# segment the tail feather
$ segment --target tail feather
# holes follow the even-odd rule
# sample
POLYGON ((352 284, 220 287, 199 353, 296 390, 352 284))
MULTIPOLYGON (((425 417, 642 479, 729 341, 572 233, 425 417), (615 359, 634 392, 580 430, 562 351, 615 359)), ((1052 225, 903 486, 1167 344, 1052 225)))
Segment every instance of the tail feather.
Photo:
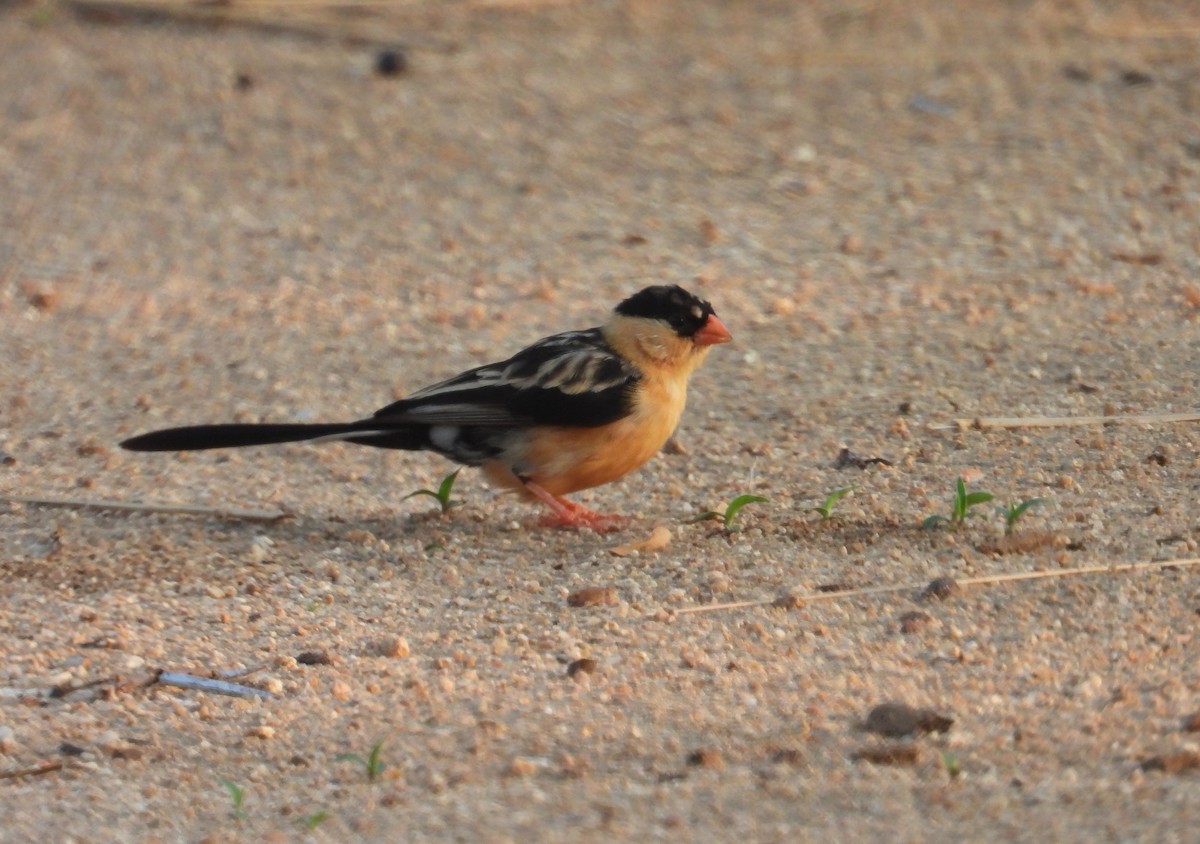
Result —
POLYGON ((123 448, 134 451, 187 451, 264 445, 327 439, 349 439, 353 434, 361 437, 365 433, 379 430, 378 422, 373 427, 358 421, 354 423, 303 424, 223 424, 180 427, 151 432, 125 440, 120 444, 123 448))

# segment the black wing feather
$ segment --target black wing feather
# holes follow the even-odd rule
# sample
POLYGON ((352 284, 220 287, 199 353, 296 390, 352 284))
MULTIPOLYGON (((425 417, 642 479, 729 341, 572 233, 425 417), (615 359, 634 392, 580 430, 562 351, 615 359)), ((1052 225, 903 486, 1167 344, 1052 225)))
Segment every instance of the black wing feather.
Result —
POLYGON ((426 424, 504 427, 539 425, 594 427, 609 424, 629 414, 631 407, 631 394, 641 374, 608 345, 599 328, 554 335, 520 351, 506 361, 478 367, 414 393, 377 411, 373 418, 381 424, 426 424))

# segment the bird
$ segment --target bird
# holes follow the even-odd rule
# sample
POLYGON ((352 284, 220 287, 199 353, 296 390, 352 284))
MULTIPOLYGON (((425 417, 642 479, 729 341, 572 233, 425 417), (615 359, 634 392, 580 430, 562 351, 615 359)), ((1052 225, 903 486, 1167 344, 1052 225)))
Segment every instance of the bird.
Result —
POLYGON ((188 451, 288 443, 340 441, 388 449, 434 452, 460 464, 481 468, 490 482, 550 508, 543 524, 604 532, 618 529, 626 522, 622 517, 598 513, 564 496, 618 480, 650 460, 674 433, 685 407, 689 379, 713 346, 731 341, 732 335, 709 303, 677 285, 657 285, 644 288, 618 303, 602 326, 549 335, 502 361, 479 366, 419 390, 378 410, 370 417, 346 423, 280 423, 195 425, 154 431, 121 441, 122 448, 137 452, 188 451))

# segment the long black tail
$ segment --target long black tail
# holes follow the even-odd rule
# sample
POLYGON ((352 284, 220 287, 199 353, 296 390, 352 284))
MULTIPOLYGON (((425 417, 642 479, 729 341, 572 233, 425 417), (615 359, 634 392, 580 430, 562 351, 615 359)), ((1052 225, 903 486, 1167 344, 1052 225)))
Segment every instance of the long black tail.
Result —
POLYGON ((180 427, 156 431, 131 438, 119 443, 123 448, 134 451, 185 451, 254 446, 326 439, 340 439, 378 447, 414 450, 427 448, 427 431, 419 427, 408 427, 389 430, 369 420, 351 423, 307 424, 223 424, 180 427))

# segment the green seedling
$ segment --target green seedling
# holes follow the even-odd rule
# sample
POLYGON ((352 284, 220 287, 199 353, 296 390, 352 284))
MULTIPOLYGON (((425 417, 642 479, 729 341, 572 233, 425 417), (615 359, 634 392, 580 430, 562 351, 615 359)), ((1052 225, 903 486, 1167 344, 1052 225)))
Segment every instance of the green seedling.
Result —
POLYGON ((856 488, 852 485, 835 490, 829 494, 821 505, 808 508, 808 512, 814 512, 820 514, 823 520, 828 520, 834 517, 833 512, 839 502, 856 488))
POLYGON ((387 766, 381 759, 381 752, 384 741, 380 740, 373 745, 369 754, 365 757, 359 754, 351 753, 340 754, 335 761, 350 761, 361 765, 369 782, 375 783, 387 766))
POLYGON ((961 477, 957 480, 954 499, 950 516, 934 515, 925 519, 922 526, 926 529, 932 529, 944 524, 953 529, 963 524, 970 513, 970 509, 975 506, 993 500, 995 496, 991 493, 982 491, 967 492, 965 483, 961 477))
POLYGON ((230 779, 220 776, 219 781, 222 786, 230 796, 233 806, 233 811, 232 815, 234 819, 240 820, 246 819, 247 815, 243 808, 245 796, 245 790, 230 779))
POLYGON ((314 830, 321 824, 331 818, 332 814, 326 810, 322 809, 310 815, 304 816, 298 820, 307 830, 314 830))
POLYGON ((945 770, 950 778, 957 778, 962 772, 961 762, 955 754, 945 751, 942 755, 942 760, 945 770))
POLYGON ((1006 508, 999 508, 1005 519, 1006 524, 1005 529, 1005 535, 1011 535, 1014 531, 1018 522, 1025 513, 1030 509, 1036 506, 1046 503, 1046 499, 1040 498, 1031 498, 1012 505, 1006 508))
POLYGON ((718 511, 708 511, 703 513, 691 520, 692 523, 714 519, 719 519, 723 520, 725 530, 731 533, 741 530, 735 523, 738 513, 746 506, 753 503, 760 503, 768 501, 767 497, 751 494, 743 494, 731 500, 723 513, 718 511))
POLYGON ((406 495, 402 500, 406 500, 418 496, 429 496, 437 500, 443 514, 462 503, 451 499, 452 490, 461 468, 451 473, 444 478, 436 491, 428 489, 420 489, 406 495))

